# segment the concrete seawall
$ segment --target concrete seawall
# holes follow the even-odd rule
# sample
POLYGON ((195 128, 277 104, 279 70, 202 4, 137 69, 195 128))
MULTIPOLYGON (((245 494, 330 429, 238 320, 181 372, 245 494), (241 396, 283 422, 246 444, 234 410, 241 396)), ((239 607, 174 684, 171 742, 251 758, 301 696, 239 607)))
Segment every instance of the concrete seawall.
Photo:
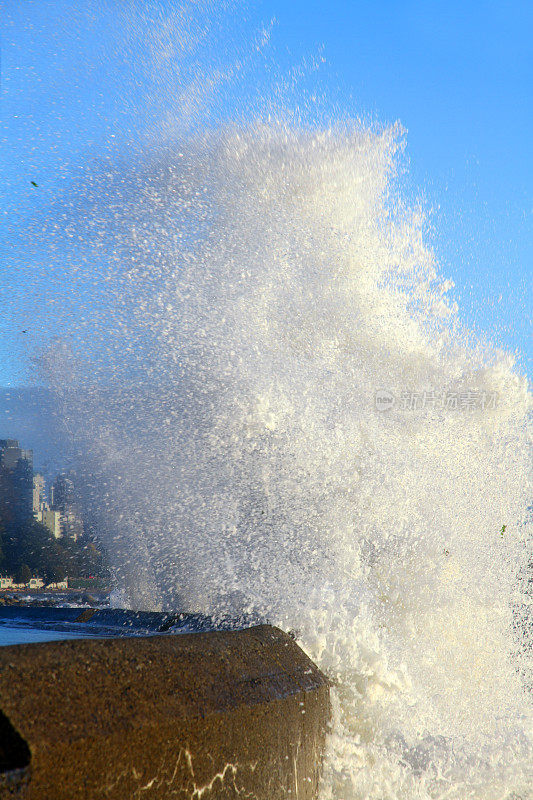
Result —
POLYGON ((329 717, 329 686, 324 676, 286 633, 265 624, 244 630, 158 636, 60 641, 0 648, 0 798, 17 797, 27 800, 157 800, 170 797, 185 800, 216 800, 243 797, 259 800, 311 800, 316 797, 326 728, 329 717))

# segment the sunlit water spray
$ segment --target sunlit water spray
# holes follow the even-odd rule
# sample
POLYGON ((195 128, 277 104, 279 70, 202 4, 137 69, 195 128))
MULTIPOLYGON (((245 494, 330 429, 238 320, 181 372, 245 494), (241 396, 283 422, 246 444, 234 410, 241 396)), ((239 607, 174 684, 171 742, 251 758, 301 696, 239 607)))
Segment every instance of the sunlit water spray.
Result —
POLYGON ((58 235, 72 241, 62 279, 74 313, 69 344, 54 343, 44 362, 66 425, 81 454, 88 496, 129 606, 255 615, 298 633, 298 641, 332 680, 333 716, 321 791, 323 800, 426 800, 526 800, 532 784, 530 710, 523 642, 514 629, 513 606, 524 604, 528 504, 531 500, 527 422, 532 400, 510 357, 477 342, 463 327, 427 246, 425 214, 403 204, 396 174, 401 131, 344 123, 320 129, 271 118, 254 124, 211 126, 208 131, 171 136, 123 178, 123 170, 92 181, 83 212, 58 235))

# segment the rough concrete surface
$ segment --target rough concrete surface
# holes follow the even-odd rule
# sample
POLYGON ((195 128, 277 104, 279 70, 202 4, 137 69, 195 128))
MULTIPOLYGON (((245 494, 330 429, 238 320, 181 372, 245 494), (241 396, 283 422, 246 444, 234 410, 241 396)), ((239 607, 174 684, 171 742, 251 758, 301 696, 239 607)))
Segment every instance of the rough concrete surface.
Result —
POLYGON ((106 639, 70 640, 0 648, 0 798, 17 797, 26 800, 155 800, 172 797, 181 800, 220 800, 230 798, 265 800, 309 800, 316 797, 326 727, 329 717, 329 688, 326 679, 289 636, 275 628, 263 625, 240 631, 106 639))

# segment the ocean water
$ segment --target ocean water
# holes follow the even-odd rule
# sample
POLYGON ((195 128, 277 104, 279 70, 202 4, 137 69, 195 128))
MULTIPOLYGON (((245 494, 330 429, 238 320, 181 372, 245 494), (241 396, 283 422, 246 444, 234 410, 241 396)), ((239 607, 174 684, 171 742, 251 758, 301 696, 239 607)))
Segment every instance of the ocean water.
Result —
POLYGON ((203 614, 169 614, 127 610, 122 607, 114 607, 105 602, 97 608, 80 601, 79 592, 61 598, 56 596, 54 605, 20 604, 0 608, 0 646, 64 640, 76 638, 107 638, 162 635, 167 636, 218 630, 236 630, 258 623, 257 619, 237 617, 227 617, 216 621, 203 614), (89 608, 92 612, 80 621, 80 613, 89 608))
MULTIPOLYGON (((89 171, 72 197, 60 198, 40 227, 64 301, 63 329, 41 356, 41 368, 75 450, 86 497, 112 558, 125 606, 141 609, 177 609, 212 614, 252 614, 295 632, 299 643, 332 681, 333 716, 322 778, 321 800, 526 800, 533 796, 530 653, 527 645, 528 567, 531 544, 531 394, 512 357, 467 331, 428 240, 428 220, 422 205, 405 197, 401 166, 402 130, 318 115, 279 103, 223 122, 211 116, 201 86, 171 75, 175 101, 166 110, 165 124, 149 143, 89 171)), ((158 30, 180 45, 183 22, 176 15, 161 29, 161 18, 147 20, 146 40, 157 55, 158 30)), ((193 36, 181 60, 191 59, 193 36)))
POLYGON ((91 634, 85 633, 77 633, 70 631, 40 629, 29 626, 0 624, 0 647, 5 646, 19 644, 27 644, 78 638, 86 638, 91 634))

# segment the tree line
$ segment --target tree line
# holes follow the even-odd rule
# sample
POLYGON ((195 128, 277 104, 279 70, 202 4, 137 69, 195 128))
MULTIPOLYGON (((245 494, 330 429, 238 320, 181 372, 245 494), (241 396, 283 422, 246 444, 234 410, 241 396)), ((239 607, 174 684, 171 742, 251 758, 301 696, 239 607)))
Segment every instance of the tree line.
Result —
POLYGON ((27 583, 31 577, 41 577, 46 584, 55 583, 68 578, 82 578, 92 576, 105 580, 110 580, 104 550, 88 539, 76 541, 67 538, 55 539, 47 527, 32 518, 18 519, 8 519, 9 515, 3 514, 0 507, 0 574, 12 576, 17 583, 27 583))

